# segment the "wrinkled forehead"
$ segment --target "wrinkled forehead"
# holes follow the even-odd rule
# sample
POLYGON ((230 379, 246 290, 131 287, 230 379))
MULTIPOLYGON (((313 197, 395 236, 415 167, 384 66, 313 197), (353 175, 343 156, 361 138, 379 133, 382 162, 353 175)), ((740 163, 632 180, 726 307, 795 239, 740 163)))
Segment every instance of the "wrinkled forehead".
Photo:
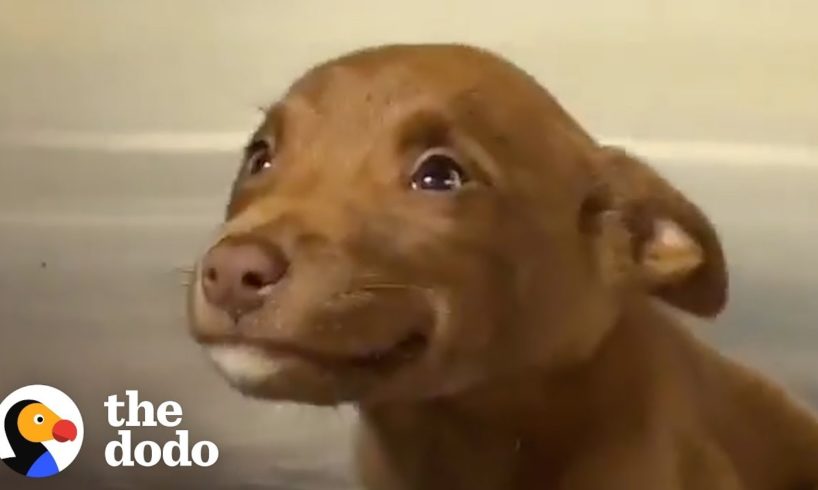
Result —
POLYGON ((333 105, 340 98, 351 98, 350 103, 378 105, 387 106, 397 100, 426 95, 446 95, 454 88, 460 89, 475 82, 472 78, 483 70, 474 70, 479 65, 485 65, 497 60, 489 58, 476 60, 477 52, 456 53, 442 47, 412 48, 386 47, 351 54, 326 62, 311 69, 291 85, 288 95, 306 99, 318 106, 333 105))
POLYGON ((323 111, 330 109, 338 109, 341 103, 352 106, 373 105, 389 105, 398 99, 416 97, 425 93, 429 94, 440 89, 439 84, 434 84, 433 79, 397 60, 393 62, 386 62, 370 65, 337 62, 317 67, 295 82, 289 89, 286 99, 303 101, 312 105, 316 110, 323 111))
POLYGON ((351 63, 326 65, 312 71, 294 84, 278 104, 268 124, 273 125, 286 125, 304 137, 339 140, 353 144, 358 139, 370 139, 385 131, 394 131, 395 126, 424 113, 429 120, 433 116, 440 121, 451 119, 452 99, 464 88, 457 89, 443 77, 435 77, 399 62, 390 62, 374 66, 351 63))

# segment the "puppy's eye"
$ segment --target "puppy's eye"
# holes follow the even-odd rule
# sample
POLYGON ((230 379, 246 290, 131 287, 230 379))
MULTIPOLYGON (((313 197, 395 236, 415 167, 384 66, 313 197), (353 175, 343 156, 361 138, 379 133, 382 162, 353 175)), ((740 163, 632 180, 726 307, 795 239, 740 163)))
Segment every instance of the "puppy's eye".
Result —
POLYGON ((247 150, 247 156, 244 167, 246 174, 251 176, 259 174, 273 166, 273 154, 271 145, 265 141, 260 140, 251 143, 247 150))
POLYGON ((451 191, 459 188, 468 181, 468 176, 452 154, 444 149, 430 149, 419 158, 411 178, 411 185, 414 190, 442 191, 451 191))

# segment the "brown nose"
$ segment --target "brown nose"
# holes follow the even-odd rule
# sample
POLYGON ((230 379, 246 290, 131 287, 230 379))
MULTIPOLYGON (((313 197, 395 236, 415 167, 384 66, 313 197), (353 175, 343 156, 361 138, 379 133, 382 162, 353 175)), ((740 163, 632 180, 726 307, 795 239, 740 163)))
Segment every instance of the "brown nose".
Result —
POLYGON ((263 304, 270 286, 278 282, 287 271, 288 263, 283 255, 276 247, 262 242, 242 240, 243 241, 222 241, 207 252, 202 263, 202 284, 205 297, 213 305, 228 312, 235 318, 249 311, 255 310, 263 304))

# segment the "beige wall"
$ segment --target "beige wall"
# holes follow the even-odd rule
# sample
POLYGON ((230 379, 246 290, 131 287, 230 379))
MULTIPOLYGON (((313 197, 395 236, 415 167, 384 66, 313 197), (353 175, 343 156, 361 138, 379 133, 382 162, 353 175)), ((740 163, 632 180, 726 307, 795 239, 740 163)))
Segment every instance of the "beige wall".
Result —
POLYGON ((478 43, 503 52, 529 69, 598 135, 620 138, 765 143, 809 146, 818 144, 818 2, 807 0, 679 0, 565 1, 507 0, 498 2, 414 0, 410 2, 305 0, 284 1, 154 0, 0 0, 0 129, 8 139, 37 130, 66 130, 95 132, 244 131, 256 121, 255 106, 269 102, 301 70, 327 56, 364 45, 383 42, 462 41, 478 43))

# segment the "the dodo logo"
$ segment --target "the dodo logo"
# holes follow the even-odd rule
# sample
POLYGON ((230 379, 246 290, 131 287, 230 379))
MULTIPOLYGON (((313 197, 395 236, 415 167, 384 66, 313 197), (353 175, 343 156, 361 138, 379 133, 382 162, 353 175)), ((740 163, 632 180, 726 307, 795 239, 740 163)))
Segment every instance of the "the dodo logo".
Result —
POLYGON ((0 436, 0 457, 6 465, 22 475, 33 478, 43 478, 55 475, 71 464, 79 453, 84 433, 81 415, 76 405, 66 394, 55 388, 43 385, 30 385, 14 391, 0 403, 0 418, 3 422, 3 430, 0 436))

